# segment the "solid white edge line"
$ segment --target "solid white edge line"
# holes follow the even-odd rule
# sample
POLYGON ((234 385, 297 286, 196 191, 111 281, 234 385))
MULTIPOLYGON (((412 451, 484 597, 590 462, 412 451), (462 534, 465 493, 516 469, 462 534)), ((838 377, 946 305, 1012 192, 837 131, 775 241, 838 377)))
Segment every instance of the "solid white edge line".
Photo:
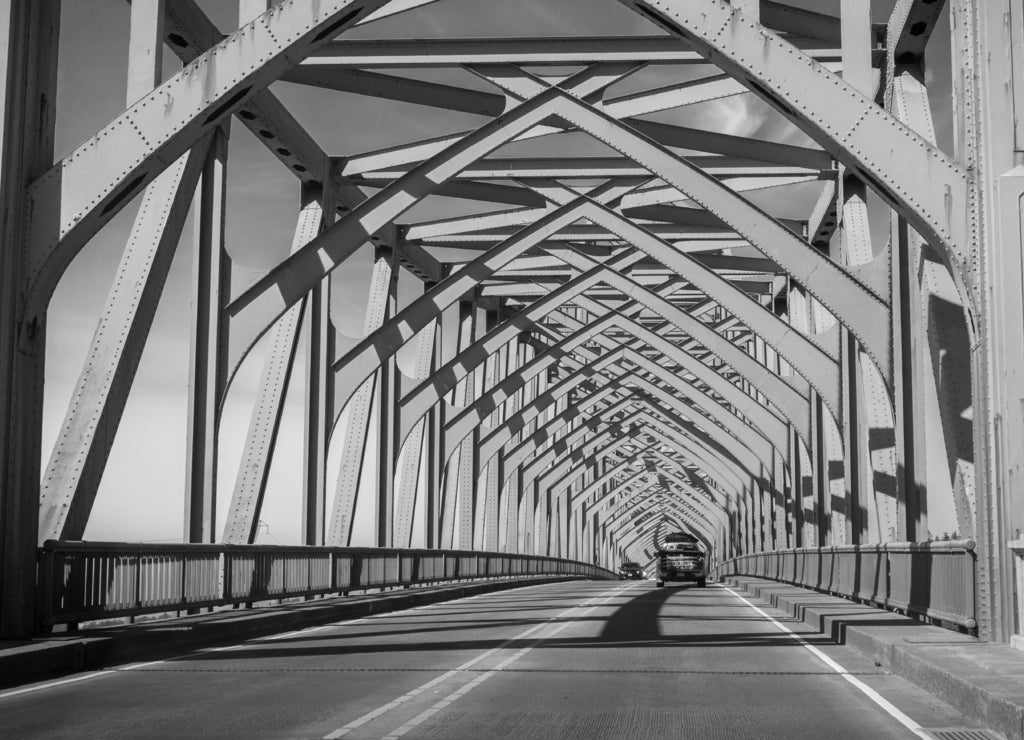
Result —
POLYGON ((799 635, 754 604, 723 583, 718 586, 727 591, 774 625, 778 629, 808 650, 827 666, 860 691, 884 711, 899 722, 910 731, 924 740, 933 740, 933 736, 929 734, 916 722, 873 689, 851 674, 840 664, 826 655, 799 635))
POLYGON ((36 685, 0 692, 0 699, 36 692, 44 689, 83 681, 95 678, 114 672, 110 670, 103 670, 84 674, 36 685))

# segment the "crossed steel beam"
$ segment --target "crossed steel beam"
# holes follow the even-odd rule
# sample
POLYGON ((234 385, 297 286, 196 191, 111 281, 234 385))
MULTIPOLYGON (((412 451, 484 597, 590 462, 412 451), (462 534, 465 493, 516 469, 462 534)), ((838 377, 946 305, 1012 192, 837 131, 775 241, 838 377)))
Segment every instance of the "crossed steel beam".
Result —
MULTIPOLYGON (((47 307, 63 272, 102 228, 136 198, 142 203, 61 432, 37 486, 38 515, 23 514, 40 539, 82 537, 189 209, 195 198, 197 226, 185 534, 188 541, 253 542, 292 377, 304 372, 306 413, 302 481, 303 543, 347 545, 358 528, 370 527, 374 543, 548 552, 611 564, 620 553, 641 553, 667 525, 693 531, 718 555, 775 547, 920 538, 926 510, 914 491, 926 452, 914 436, 926 415, 917 401, 926 364, 977 331, 972 317, 985 315, 976 170, 937 148, 923 84, 923 50, 943 4, 900 0, 879 46, 865 11, 844 0, 842 19, 773 2, 621 0, 662 33, 635 37, 424 40, 347 38, 346 30, 404 12, 428 13, 434 0, 345 0, 272 4, 231 33, 221 33, 193 0, 164 0, 147 11, 133 3, 128 106, 99 132, 54 164, 43 149, 15 197, 19 219, 4 226, 20 248, 15 301, 3 310, 23 378, 41 372, 47 307), (224 245, 229 123, 237 118, 302 184, 289 256, 235 291, 224 245), (333 93, 368 96, 478 116, 479 125, 374 151, 330 152, 320 146, 268 87, 278 80, 333 93), (263 372, 223 533, 215 532, 217 438, 222 411, 238 372, 264 336, 263 372), (753 92, 812 141, 810 145, 770 142, 647 117, 753 92), (373 253, 363 336, 342 336, 330 313, 330 292, 353 254, 373 253), (870 243, 868 191, 891 208, 893 242, 880 250, 870 243), (763 205, 794 186, 817 189, 819 199, 802 218, 763 205), (967 319, 919 326, 917 306, 940 299, 967 319), (412 209, 439 196, 461 201, 469 211, 422 219, 412 209), (711 62, 720 72, 670 82, 649 72, 711 62), (402 70, 454 69, 477 80, 465 88, 402 70), (574 136, 601 143, 602 155, 549 154, 574 136), (164 42, 186 66, 163 83, 157 61, 164 42), (397 284, 409 274, 422 283, 420 295, 400 307, 397 284), (356 516, 364 496, 374 497, 372 525, 356 516), (416 352, 411 378, 397 362, 403 347, 416 352), (335 478, 327 474, 330 450, 341 460, 335 478), (304 342, 308 367, 294 368, 304 342), (925 360, 909 350, 930 342, 925 360)), ((926 401, 941 427, 960 523, 973 529, 978 512, 972 435, 961 430, 966 391, 926 401)), ((26 380, 15 414, 20 432, 41 414, 41 391, 26 380)), ((958 369, 954 385, 976 387, 980 370, 958 369)), ((4 483, 32 479, 19 466, 4 483)), ((24 52, 46 57, 38 41, 24 52)))

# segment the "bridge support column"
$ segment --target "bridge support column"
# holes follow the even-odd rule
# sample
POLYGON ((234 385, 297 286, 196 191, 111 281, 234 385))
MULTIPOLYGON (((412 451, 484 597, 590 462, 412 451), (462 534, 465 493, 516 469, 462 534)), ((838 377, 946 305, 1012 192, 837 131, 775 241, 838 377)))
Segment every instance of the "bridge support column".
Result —
POLYGON ((803 461, 805 455, 803 445, 793 428, 790 429, 788 469, 789 473, 789 512, 788 521, 791 526, 789 547, 802 547, 804 543, 804 520, 803 511, 804 501, 803 492, 804 488, 803 479, 805 465, 803 461))
POLYGON ((1024 87, 1020 75, 1020 54, 1024 52, 1024 14, 1015 0, 976 2, 952 0, 954 86, 958 155, 974 172, 980 232, 972 266, 978 275, 972 305, 973 409, 977 480, 977 532, 980 548, 978 562, 979 632, 988 639, 1006 641, 1024 619, 1024 614, 1014 614, 1014 559, 1007 542, 1021 539, 1024 531, 1024 302, 1024 110, 1024 87))
MULTIPOLYGON (((440 408, 434 405, 427 414, 425 422, 426 426, 424 441, 426 465, 426 486, 423 528, 423 538, 424 548, 441 548, 444 491, 443 486, 443 475, 444 463, 443 456, 442 413, 440 408)), ((430 371, 433 375, 444 362, 443 349, 443 319, 440 315, 435 323, 433 356, 430 371)), ((424 285, 426 292, 433 287, 434 283, 429 282, 424 285)))
MULTIPOLYGON (((480 502, 480 526, 476 538, 482 550, 494 551, 498 549, 498 527, 501 480, 499 476, 500 453, 488 461, 477 477, 479 488, 477 497, 480 502)), ((503 376, 507 358, 506 348, 502 347, 486 360, 485 365, 482 394, 494 388, 503 376)), ((504 404, 495 408, 488 418, 488 426, 494 428, 504 420, 504 404)), ((500 319, 497 311, 486 311, 485 316, 485 332, 491 332, 498 324, 500 319)))
MULTIPOLYGON (((449 460, 443 460, 441 464, 445 466, 443 496, 441 503, 441 542, 443 548, 452 548, 457 530, 461 533, 461 521, 457 515, 461 505, 460 490, 464 490, 462 481, 466 467, 472 462, 471 439, 465 439, 449 460)), ((475 315, 470 301, 458 301, 456 355, 473 344, 475 315)), ((458 384, 452 394, 452 404, 458 407, 467 405, 472 396, 473 376, 472 371, 458 384)), ((445 419, 442 413, 440 424, 442 430, 445 419)), ((443 454, 444 447, 442 434, 440 448, 443 454)))
POLYGON ((215 539, 217 494, 216 489, 218 448, 219 404, 224 392, 226 371, 224 349, 227 345, 227 321, 221 308, 230 292, 230 260, 224 247, 227 175, 227 133, 223 127, 215 131, 200 184, 195 219, 195 252, 193 268, 192 327, 189 369, 189 391, 184 536, 185 542, 210 543, 215 539))
MULTIPOLYGON (((459 473, 458 499, 459 521, 459 540, 461 548, 481 547, 482 523, 483 508, 480 504, 479 461, 478 449, 480 440, 480 430, 477 426, 462 444, 459 451, 458 469, 459 473)), ((465 380, 466 393, 465 400, 467 406, 479 398, 486 383, 486 367, 469 373, 465 380)), ((480 312, 475 302, 466 304, 466 309, 472 315, 469 345, 474 343, 486 333, 486 319, 481 319, 480 312)))
MULTIPOLYGON (((395 450, 401 459, 400 472, 397 463, 395 469, 399 479, 396 489, 393 520, 394 531, 393 538, 396 547, 411 547, 418 495, 430 496, 429 491, 420 491, 420 473, 427 437, 429 416, 425 415, 414 426, 407 436, 401 451, 395 450)), ((439 322, 435 321, 422 330, 418 338, 418 354, 413 375, 417 381, 426 379, 435 363, 436 340, 435 335, 439 322)), ((396 433, 400 433, 400 419, 395 418, 396 433)), ((431 508, 429 502, 422 501, 424 507, 431 508)), ((395 444, 403 442, 398 438, 395 444)))
POLYGON ((923 352, 918 320, 920 297, 920 289, 915 270, 918 260, 908 225, 902 217, 893 216, 893 243, 896 250, 893 261, 895 334, 894 343, 897 350, 894 356, 896 447, 898 478, 897 541, 916 541, 927 537, 926 513, 923 504, 926 485, 922 468, 924 461, 924 431, 919 353, 923 352))
POLYGON ((25 192, 29 184, 52 165, 60 4, 59 0, 8 0, 0 3, 0 37, 6 41, 0 56, 0 98, 3 114, 3 137, 0 152, 0 324, 0 554, 0 637, 27 637, 34 629, 36 551, 39 515, 39 481, 45 359, 45 316, 25 316, 23 306, 29 279, 27 252, 28 242, 25 192))
POLYGON ((827 434, 825 426, 825 410, 819 395, 811 390, 812 433, 813 437, 809 450, 810 466, 809 474, 811 486, 811 504, 813 520, 808 546, 824 546, 830 543, 830 509, 828 471, 829 460, 827 434))
MULTIPOLYGON (((304 545, 321 546, 325 544, 326 508, 326 472, 330 415, 334 405, 328 381, 328 361, 333 355, 333 327, 330 318, 330 278, 315 288, 307 300, 307 327, 306 384, 304 402, 304 443, 302 529, 302 541, 304 545)), ((323 209, 326 215, 329 209, 323 209)))
MULTIPOLYGON (((377 420, 377 453, 375 462, 375 545, 381 547, 393 547, 395 499, 394 472, 398 454, 398 437, 396 405, 398 390, 398 369, 395 354, 391 354, 381 365, 377 372, 376 394, 374 398, 377 420)), ((388 285, 386 300, 387 308, 386 317, 394 316, 397 304, 398 272, 394 250, 386 247, 377 247, 375 259, 388 261, 391 267, 393 278, 388 285)))
MULTIPOLYGON (((519 477, 514 474, 508 477, 504 494, 504 511, 503 516, 506 523, 502 550, 511 553, 521 553, 520 545, 519 522, 520 500, 519 477)), ((505 477, 506 473, 503 468, 501 477, 505 477)))
POLYGON ((537 554, 537 523, 536 500, 534 484, 523 485, 523 475, 521 470, 516 473, 519 489, 521 493, 520 516, 522 523, 521 530, 521 539, 520 552, 527 554, 537 554))

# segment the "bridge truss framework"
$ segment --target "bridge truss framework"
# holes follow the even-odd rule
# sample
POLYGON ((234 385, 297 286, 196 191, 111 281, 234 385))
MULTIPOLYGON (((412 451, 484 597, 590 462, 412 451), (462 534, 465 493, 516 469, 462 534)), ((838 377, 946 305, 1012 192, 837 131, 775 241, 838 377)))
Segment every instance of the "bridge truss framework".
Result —
POLYGON ((427 12, 435 0, 240 0, 240 28, 222 32, 193 0, 132 2, 127 107, 106 126, 58 162, 53 153, 60 0, 4 0, 2 200, 0 267, 0 603, 0 636, 31 631, 37 546, 46 539, 81 539, 189 209, 196 213, 185 529, 186 542, 253 542, 290 378, 305 373, 305 464, 300 486, 304 544, 349 544, 362 480, 373 482, 375 543, 551 554, 612 565, 621 557, 642 560, 665 527, 694 532, 719 559, 759 550, 926 539, 929 465, 946 477, 960 536, 978 540, 980 631, 1002 641, 1016 630, 1011 543, 1024 525, 1024 285, 1021 222, 1024 19, 1013 0, 898 0, 890 17, 874 24, 864 0, 841 0, 839 17, 756 0, 619 0, 652 24, 650 35, 626 37, 346 40, 346 30, 404 12, 427 12), (132 201, 141 203, 54 450, 41 445, 47 308, 64 270, 107 223, 132 201), (224 242, 230 122, 247 127, 295 176, 302 193, 290 255, 245 288, 234 291, 224 242), (342 157, 321 147, 268 86, 280 81, 475 114, 478 128, 342 157), (752 92, 807 136, 798 146, 661 122, 655 114, 752 92), (217 431, 224 400, 241 363, 264 335, 269 346, 234 491, 216 492, 217 431), (925 82, 925 49, 946 6, 951 16, 955 152, 938 149, 925 82), (330 314, 331 274, 360 249, 374 253, 363 338, 337 333, 330 314), (509 143, 588 135, 605 146, 607 156, 495 156, 509 143), (821 197, 801 219, 773 215, 762 194, 801 183, 817 183, 821 197), (401 217, 424 199, 441 195, 476 204, 475 214, 411 222, 401 217), (647 70, 710 63, 718 69, 659 87, 616 88, 647 70), (418 68, 463 70, 488 83, 487 92, 403 75, 418 68), (398 279, 422 282, 422 295, 399 310, 398 279), (159 62, 165 43, 185 66, 164 82, 159 62), (415 378, 402 375, 396 353, 415 346, 415 378), (889 213, 886 245, 869 226, 881 206, 889 213), (340 446, 340 476, 327 479, 331 444, 340 446), (229 507, 225 531, 215 531, 217 501, 229 507), (292 367, 303 341, 307 366, 292 367))

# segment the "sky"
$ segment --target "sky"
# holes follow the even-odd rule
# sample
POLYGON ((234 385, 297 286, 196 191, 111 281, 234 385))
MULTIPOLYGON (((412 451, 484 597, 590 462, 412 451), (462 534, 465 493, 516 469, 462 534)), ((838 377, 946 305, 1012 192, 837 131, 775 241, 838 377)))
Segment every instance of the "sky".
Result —
MULTIPOLYGON (((191 218, 185 229, 86 532, 86 539, 120 541, 181 541, 183 507, 187 381, 189 292, 192 233, 191 218)), ((58 81, 57 158, 64 156, 124 109, 129 5, 123 0, 72 0, 63 3, 58 81)), ((504 0, 490 4, 474 0, 442 0, 431 6, 349 32, 344 38, 413 36, 420 38, 501 35, 630 35, 653 32, 648 22, 612 0, 504 0)), ((56 291, 49 311, 43 461, 49 457, 137 207, 133 202, 106 226, 71 265, 56 291)), ((245 128, 233 124, 230 145, 227 247, 235 263, 236 285, 271 266, 289 252, 298 200, 298 182, 245 128)), ((336 155, 364 151, 481 125, 481 117, 339 93, 330 93, 277 82, 271 87, 326 150, 336 155)), ((302 449, 302 386, 292 382, 263 510, 260 542, 299 542, 299 461, 302 449)), ((768 139, 804 143, 804 137, 752 94, 694 108, 684 119, 667 112, 658 119, 768 139)), ((225 407, 220 436, 219 534, 227 508, 262 365, 262 346, 258 346, 239 372, 225 407)), ((353 336, 361 335, 370 251, 362 250, 342 267, 335 282, 333 312, 340 331, 353 336)), ((944 149, 952 139, 948 109, 949 67, 945 26, 938 31, 928 82, 935 94, 938 137, 944 149)), ((224 32, 238 25, 234 0, 200 0, 200 4, 224 32)), ((401 72, 485 90, 488 86, 468 73, 401 72)), ((449 199, 433 198, 404 217, 407 221, 452 212, 449 199)), ((796 217, 816 193, 806 188, 789 193, 796 217)), ((793 0, 793 4, 837 14, 839 1, 793 0)), ((681 73, 662 67, 636 76, 635 83, 681 73)), ((893 0, 873 1, 876 22, 885 20, 893 0)), ((407 275, 399 300, 404 305, 417 291, 407 275)), ((165 49, 165 79, 181 67, 165 49)), ((876 239, 886 231, 884 221, 872 219, 876 239)), ((512 145, 501 153, 530 153, 520 145, 512 145)), ((334 449, 328 481, 333 481, 338 455, 334 449)), ((405 352, 399 361, 409 373, 411 360, 405 352)), ((300 350, 296 368, 305 364, 300 350)))

